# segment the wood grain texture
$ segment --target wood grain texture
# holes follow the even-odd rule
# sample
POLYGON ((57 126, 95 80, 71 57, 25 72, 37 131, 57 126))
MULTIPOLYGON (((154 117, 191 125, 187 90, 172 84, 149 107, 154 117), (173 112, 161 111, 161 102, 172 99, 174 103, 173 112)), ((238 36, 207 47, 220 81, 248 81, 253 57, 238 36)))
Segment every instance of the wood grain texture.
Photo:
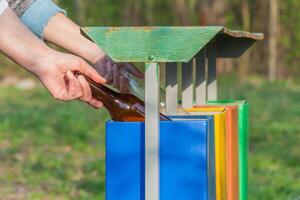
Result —
MULTIPOLYGON (((262 38, 263 34, 254 34, 238 31, 231 31, 221 26, 209 26, 201 27, 197 26, 189 27, 163 27, 90 27, 82 28, 82 33, 87 37, 93 41, 103 49, 105 53, 109 55, 115 62, 145 62, 149 61, 162 62, 188 62, 193 57, 214 38, 223 35, 227 35, 227 41, 233 38, 246 39, 255 41, 262 38)), ((229 51, 231 49, 223 49, 229 51)))

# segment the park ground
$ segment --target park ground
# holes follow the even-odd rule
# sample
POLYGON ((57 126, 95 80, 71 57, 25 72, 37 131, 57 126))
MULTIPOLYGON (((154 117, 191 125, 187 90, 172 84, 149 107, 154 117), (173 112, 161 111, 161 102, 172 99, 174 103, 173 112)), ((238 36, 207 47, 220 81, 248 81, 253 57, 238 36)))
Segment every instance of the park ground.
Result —
MULTIPOLYGON (((18 89, 13 86, 0 87, 0 200, 65 200, 70 199, 79 200, 92 199, 90 200, 104 199, 105 185, 105 172, 104 121, 109 118, 105 110, 94 110, 79 102, 64 103, 54 101, 48 93, 39 86, 32 89, 18 89)), ((269 83, 258 77, 248 78, 241 83, 232 75, 225 75, 219 82, 220 99, 246 99, 250 102, 251 108, 250 158, 249 165, 249 200, 293 200, 300 199, 300 152, 299 148, 300 138, 300 85, 290 82, 269 83)))

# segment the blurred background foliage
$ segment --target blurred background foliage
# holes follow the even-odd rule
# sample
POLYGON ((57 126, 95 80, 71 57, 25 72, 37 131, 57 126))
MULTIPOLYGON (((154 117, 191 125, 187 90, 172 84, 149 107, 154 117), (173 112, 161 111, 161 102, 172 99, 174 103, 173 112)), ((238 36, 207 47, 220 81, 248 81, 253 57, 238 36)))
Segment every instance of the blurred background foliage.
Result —
MULTIPOLYGON (((249 199, 254 200, 268 199, 277 200, 295 200, 300 198, 300 155, 299 151, 300 129, 300 92, 299 77, 300 70, 298 62, 300 58, 300 0, 294 0, 141 0, 55 0, 59 5, 67 10, 69 17, 82 26, 171 25, 224 25, 230 28, 265 33, 265 40, 256 44, 249 52, 239 59, 218 61, 220 99, 247 99, 251 106, 251 121, 249 179, 249 199)), ((54 101, 34 77, 0 54, 0 195, 0 200, 33 199, 51 200, 80 199, 104 199, 105 183, 105 169, 104 122, 109 118, 105 110, 96 111, 79 102, 64 103, 54 101)))

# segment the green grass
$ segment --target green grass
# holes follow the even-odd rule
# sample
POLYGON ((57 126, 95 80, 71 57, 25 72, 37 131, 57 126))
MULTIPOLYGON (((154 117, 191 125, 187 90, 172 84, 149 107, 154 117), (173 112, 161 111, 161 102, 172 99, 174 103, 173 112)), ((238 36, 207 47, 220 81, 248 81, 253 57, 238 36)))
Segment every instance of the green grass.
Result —
POLYGON ((103 199, 104 195, 104 158, 105 154, 104 147, 104 126, 103 122, 107 119, 107 115, 103 111, 96 111, 79 102, 66 103, 56 102, 44 90, 40 89, 29 91, 22 91, 11 88, 1 89, 0 96, 0 193, 0 199, 103 199))
MULTIPOLYGON (((104 121, 109 118, 104 110, 96 111, 79 102, 63 103, 54 101, 47 92, 42 89, 23 91, 12 88, 0 88, 0 200, 26 199, 35 200, 54 199, 59 200, 72 199, 76 200, 95 199, 104 199, 105 177, 104 121)), ((249 200, 269 199, 276 200, 294 200, 300 197, 300 153, 299 149, 300 133, 300 87, 283 83, 270 84, 259 79, 253 78, 240 83, 232 76, 225 76, 219 82, 219 90, 221 98, 247 99, 251 106, 251 132, 249 182, 249 200)))
POLYGON ((252 200, 270 199, 275 200, 295 200, 300 198, 300 153, 299 149, 300 135, 300 87, 282 82, 271 84, 256 78, 252 79, 240 84, 232 77, 230 76, 220 80, 220 90, 221 98, 247 99, 250 103, 250 136, 249 179, 249 199, 252 200))

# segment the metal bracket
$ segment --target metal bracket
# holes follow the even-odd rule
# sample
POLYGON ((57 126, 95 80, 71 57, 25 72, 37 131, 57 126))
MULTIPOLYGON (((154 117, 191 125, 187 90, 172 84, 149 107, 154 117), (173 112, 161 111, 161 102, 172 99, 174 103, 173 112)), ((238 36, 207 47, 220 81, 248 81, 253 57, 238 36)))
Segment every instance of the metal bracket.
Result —
POLYGON ((185 108, 191 108, 193 105, 193 63, 191 59, 188 63, 182 63, 182 107, 185 108))
POLYGON ((169 115, 177 115, 177 111, 178 95, 177 73, 177 63, 166 63, 166 105, 166 114, 169 115))
POLYGON ((217 100, 217 76, 216 71, 217 73, 216 66, 216 41, 214 40, 208 44, 207 51, 207 91, 207 100, 217 100))
POLYGON ((195 87, 196 97, 196 105, 201 105, 206 103, 207 98, 206 83, 207 85, 206 78, 207 74, 206 73, 206 62, 205 49, 203 49, 197 54, 196 59, 196 78, 195 83, 196 83, 195 87))

